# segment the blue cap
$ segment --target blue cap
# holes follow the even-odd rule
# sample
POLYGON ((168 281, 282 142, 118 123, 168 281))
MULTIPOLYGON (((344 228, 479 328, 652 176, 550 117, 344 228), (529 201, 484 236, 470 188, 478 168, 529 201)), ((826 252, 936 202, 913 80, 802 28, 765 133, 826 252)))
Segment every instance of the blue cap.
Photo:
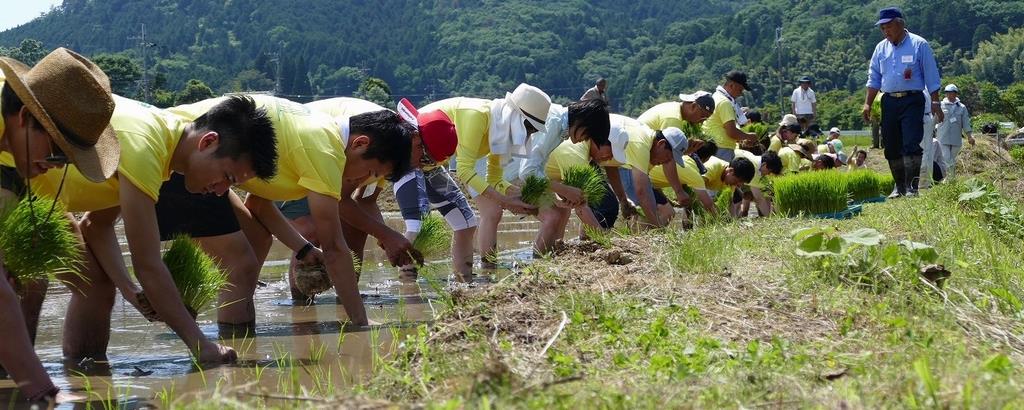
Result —
POLYGON ((889 7, 880 10, 879 15, 879 20, 875 23, 876 26, 884 24, 889 22, 896 18, 904 18, 904 17, 900 9, 896 7, 889 7))

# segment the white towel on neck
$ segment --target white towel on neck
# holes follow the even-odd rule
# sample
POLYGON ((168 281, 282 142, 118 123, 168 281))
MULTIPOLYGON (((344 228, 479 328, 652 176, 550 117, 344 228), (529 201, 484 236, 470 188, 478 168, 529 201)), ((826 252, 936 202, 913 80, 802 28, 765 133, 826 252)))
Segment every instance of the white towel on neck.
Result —
POLYGON ((507 93, 505 98, 491 100, 491 114, 488 137, 491 154, 500 156, 502 165, 509 163, 513 157, 524 158, 528 157, 529 151, 528 136, 524 123, 525 117, 519 110, 507 101, 512 95, 507 93))

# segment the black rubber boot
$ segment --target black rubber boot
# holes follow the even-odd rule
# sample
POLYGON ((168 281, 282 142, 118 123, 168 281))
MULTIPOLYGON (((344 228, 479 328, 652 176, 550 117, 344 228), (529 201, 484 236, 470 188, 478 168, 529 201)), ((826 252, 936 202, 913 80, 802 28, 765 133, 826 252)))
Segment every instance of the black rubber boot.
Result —
POLYGON ((906 186, 906 174, 904 158, 893 160, 887 160, 890 167, 890 171, 895 181, 893 192, 887 198, 892 199, 906 195, 907 191, 906 186))
POLYGON ((906 177, 907 194, 911 196, 917 196, 919 192, 919 188, 921 173, 922 155, 904 156, 906 171, 906 177))

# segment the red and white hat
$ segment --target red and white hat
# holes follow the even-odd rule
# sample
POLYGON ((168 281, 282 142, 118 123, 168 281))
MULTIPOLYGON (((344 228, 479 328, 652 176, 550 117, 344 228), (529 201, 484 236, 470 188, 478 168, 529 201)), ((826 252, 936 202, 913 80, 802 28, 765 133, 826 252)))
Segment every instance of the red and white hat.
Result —
POLYGON ((421 113, 404 97, 397 106, 397 112, 403 119, 417 127, 420 133, 422 142, 426 148, 427 152, 434 161, 441 162, 452 156, 456 150, 458 139, 454 123, 443 111, 437 110, 421 113))

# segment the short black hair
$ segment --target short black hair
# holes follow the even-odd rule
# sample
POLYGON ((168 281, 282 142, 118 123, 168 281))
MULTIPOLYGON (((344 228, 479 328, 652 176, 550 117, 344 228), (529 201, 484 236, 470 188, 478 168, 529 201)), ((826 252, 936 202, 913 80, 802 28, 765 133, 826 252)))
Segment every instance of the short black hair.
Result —
POLYGON ((605 146, 610 145, 609 137, 610 129, 610 120, 608 107, 607 103, 600 99, 592 99, 584 101, 574 102, 568 105, 568 128, 578 127, 582 127, 588 139, 592 140, 597 146, 605 146))
POLYGON ((752 122, 761 122, 762 120, 762 114, 758 111, 751 111, 746 114, 746 117, 752 122))
MULTIPOLYGON (((15 93, 8 83, 5 82, 2 89, 0 92, 0 114, 4 117, 13 116, 18 114, 24 104, 20 97, 15 93)), ((33 116, 34 121, 31 122, 31 128, 38 130, 44 130, 42 124, 33 116)), ((63 127, 60 131, 64 132, 63 127)))
POLYGON ((750 183, 754 178, 756 171, 752 162, 744 157, 739 157, 734 159, 730 162, 729 167, 733 169, 735 175, 746 183, 750 183))
POLYGON ((777 153, 773 151, 768 151, 761 155, 761 161, 762 165, 767 166, 770 172, 775 175, 782 175, 783 165, 781 159, 777 153))
POLYGON ((218 132, 219 138, 218 147, 214 153, 215 157, 236 160, 244 156, 250 160, 256 177, 265 180, 272 178, 277 172, 277 157, 276 134, 271 120, 266 110, 258 106, 250 96, 242 95, 233 95, 225 99, 195 120, 192 125, 194 130, 218 132))
POLYGON ((832 169, 836 167, 835 159, 828 155, 820 154, 815 159, 815 161, 821 161, 824 166, 824 169, 832 169))
POLYGON ((855 152, 855 156, 857 155, 864 154, 866 158, 868 154, 868 152, 864 150, 858 150, 855 152))
POLYGON ((719 148, 715 142, 711 140, 708 140, 695 152, 702 162, 706 162, 713 156, 715 156, 719 148))
POLYGON ((352 116, 349 120, 350 135, 366 135, 370 137, 370 143, 366 151, 362 156, 363 159, 373 159, 392 164, 392 172, 388 178, 390 182, 395 182, 411 170, 410 160, 412 149, 412 137, 418 130, 394 112, 389 110, 380 110, 352 116))

